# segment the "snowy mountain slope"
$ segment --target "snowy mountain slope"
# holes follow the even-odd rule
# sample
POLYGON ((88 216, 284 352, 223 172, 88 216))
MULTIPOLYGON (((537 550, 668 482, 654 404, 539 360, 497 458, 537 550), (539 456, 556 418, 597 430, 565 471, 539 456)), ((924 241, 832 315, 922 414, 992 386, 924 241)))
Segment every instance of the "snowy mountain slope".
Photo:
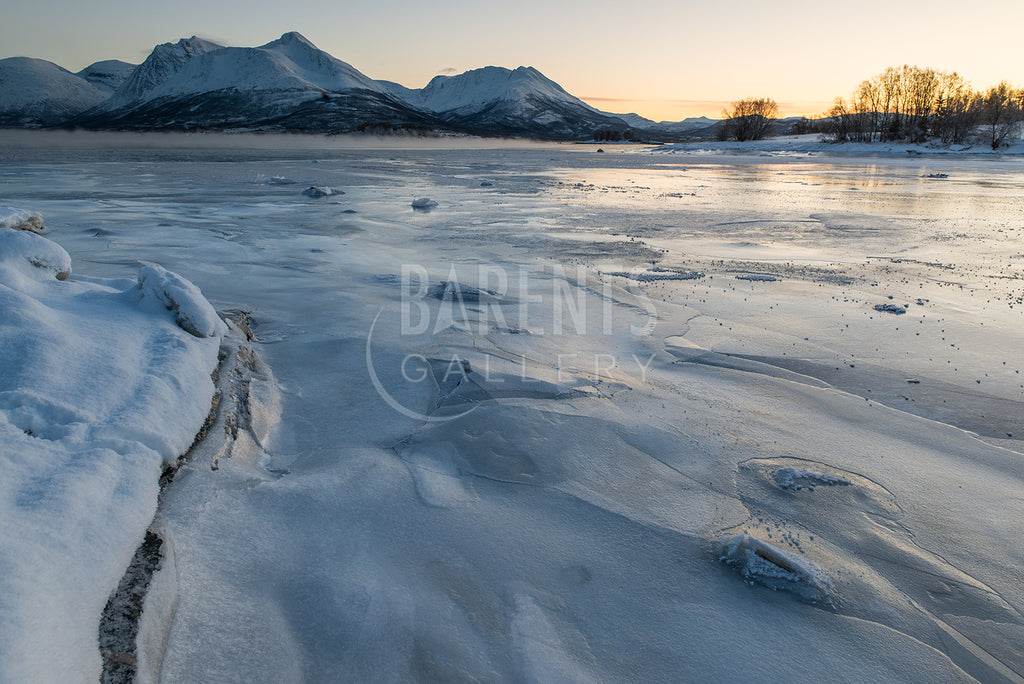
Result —
POLYGON ((513 70, 501 67, 489 66, 453 76, 436 76, 419 93, 419 105, 431 111, 449 113, 455 115, 465 115, 478 112, 498 101, 514 101, 526 98, 542 98, 552 102, 561 102, 590 109, 586 104, 568 93, 556 83, 547 78, 533 67, 519 67, 513 70))
MULTIPOLYGON (((384 92, 384 88, 349 65, 318 49, 298 33, 291 32, 274 41, 256 48, 222 47, 191 54, 168 77, 157 80, 141 76, 150 84, 144 89, 127 88, 115 94, 114 103, 122 102, 128 94, 147 101, 168 97, 177 97, 232 89, 248 91, 308 91, 313 98, 323 93, 357 89, 384 92)), ((139 69, 147 68, 148 59, 139 69)))
POLYGON ((615 114, 613 115, 621 119, 631 127, 638 129, 652 129, 658 126, 654 121, 635 113, 627 113, 625 114, 615 114))
POLYGON ((138 66, 103 105, 103 109, 112 110, 137 101, 148 99, 153 91, 169 81, 191 61, 193 57, 221 48, 218 44, 194 36, 180 40, 176 43, 165 43, 157 46, 142 64, 138 66))
POLYGON ((382 84, 393 94, 404 99, 413 106, 435 113, 448 122, 472 132, 480 132, 562 138, 590 137, 597 128, 625 129, 629 126, 617 116, 599 111, 572 95, 533 67, 519 67, 513 70, 501 67, 489 66, 453 76, 436 76, 424 88, 417 90, 386 82, 382 84))
POLYGON ((320 93, 311 99, 305 91, 242 91, 234 89, 163 98, 111 112, 90 113, 72 120, 73 125, 96 130, 191 130, 195 129, 332 134, 355 132, 389 133, 417 131, 427 133, 445 128, 444 124, 435 118, 384 95, 361 90, 354 90, 337 94, 320 93))
POLYGON ((660 125, 635 114, 620 115, 603 112, 576 97, 532 67, 507 68, 490 66, 451 76, 436 76, 422 89, 411 89, 396 83, 371 79, 346 63, 321 50, 297 32, 290 32, 260 47, 227 47, 196 37, 158 45, 139 67, 115 60, 95 63, 76 75, 38 60, 19 59, 13 86, 0 88, 0 94, 10 91, 18 97, 4 97, 4 102, 21 102, 0 115, 0 125, 77 127, 106 130, 262 130, 319 133, 416 131, 584 140, 612 132, 614 140, 631 128, 642 131, 645 138, 678 139, 670 125, 660 125), (23 83, 47 83, 30 89, 23 83))
POLYGON ((0 126, 37 126, 58 123, 97 104, 106 98, 106 94, 88 81, 48 61, 24 57, 15 57, 0 60, 0 126))
POLYGON ((128 79, 137 65, 132 64, 118 60, 106 60, 91 64, 76 75, 84 79, 109 96, 128 79))
POLYGON ((675 132, 682 132, 695 130, 709 127, 715 125, 719 120, 709 118, 703 117, 692 117, 676 122, 662 121, 654 125, 660 129, 675 132))
POLYGON ((433 127, 437 120, 392 96, 384 86, 318 48, 298 33, 290 32, 271 42, 256 48, 223 47, 194 38, 159 46, 108 101, 71 123, 91 128, 144 130, 196 128, 299 131, 325 133, 349 132, 358 130, 433 127))

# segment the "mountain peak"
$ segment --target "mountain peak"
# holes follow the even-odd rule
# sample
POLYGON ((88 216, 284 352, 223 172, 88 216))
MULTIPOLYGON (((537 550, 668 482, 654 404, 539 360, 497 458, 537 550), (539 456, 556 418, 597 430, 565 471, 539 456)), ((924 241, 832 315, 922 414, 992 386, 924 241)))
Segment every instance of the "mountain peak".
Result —
POLYGON ((312 42, 296 31, 293 31, 285 33, 279 38, 257 48, 264 50, 282 50, 286 52, 290 52, 295 51, 305 53, 322 52, 312 42))
POLYGON ((307 46, 316 49, 315 45, 300 33, 296 31, 291 31, 283 34, 279 40, 283 43, 299 43, 307 46))
POLYGON ((167 81, 182 69, 195 56, 221 49, 223 46, 193 35, 189 38, 182 38, 176 43, 164 43, 156 46, 144 62, 133 70, 103 106, 112 108, 123 105, 144 97, 148 92, 167 81))
POLYGON ((92 64, 76 74, 108 95, 112 94, 130 75, 137 66, 118 60, 104 60, 92 64))
POLYGON ((0 59, 0 125, 46 125, 79 113, 102 101, 106 94, 84 79, 55 64, 45 60, 23 57, 0 59))
POLYGON ((435 76, 418 94, 417 104, 435 112, 446 111, 460 112, 479 111, 488 103, 499 101, 512 101, 532 97, 538 97, 553 101, 564 102, 587 107, 583 103, 563 90, 559 85, 546 77, 534 67, 522 66, 512 69, 496 66, 487 66, 452 76, 435 76))
POLYGON ((194 35, 189 38, 182 38, 176 44, 166 43, 157 46, 157 49, 162 48, 179 52, 183 52, 189 55, 199 54, 223 47, 222 45, 198 37, 194 35))

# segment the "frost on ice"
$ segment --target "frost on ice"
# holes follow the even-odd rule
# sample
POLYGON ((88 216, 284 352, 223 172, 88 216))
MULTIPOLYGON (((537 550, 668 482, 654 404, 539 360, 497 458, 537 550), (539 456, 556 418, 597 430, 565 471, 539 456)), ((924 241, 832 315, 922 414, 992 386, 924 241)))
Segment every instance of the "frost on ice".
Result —
POLYGON ((221 322, 193 284, 154 265, 143 269, 138 287, 129 279, 111 280, 71 277, 71 258, 60 245, 32 233, 0 228, 0 474, 0 675, 0 681, 98 681, 101 667, 96 633, 102 609, 144 535, 156 509, 160 469, 186 451, 209 412, 214 389, 210 374, 217 365, 221 322), (134 288, 176 310, 177 324, 164 309, 139 305, 134 288), (182 330, 181 321, 196 332, 182 330))

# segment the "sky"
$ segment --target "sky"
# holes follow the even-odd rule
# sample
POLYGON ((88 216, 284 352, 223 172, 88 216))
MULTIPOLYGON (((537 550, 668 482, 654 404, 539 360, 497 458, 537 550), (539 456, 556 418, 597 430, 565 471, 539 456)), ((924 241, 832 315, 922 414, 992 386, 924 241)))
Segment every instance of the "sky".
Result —
POLYGON ((857 84, 891 66, 913 64, 959 73, 981 89, 1005 80, 1024 86, 1024 3, 1019 0, 931 0, 927 3, 869 0, 849 4, 799 0, 779 4, 753 1, 649 0, 635 4, 602 0, 523 0, 503 4, 461 0, 309 0, 295 5, 275 0, 104 0, 98 4, 73 0, 0 0, 0 57, 25 56, 47 59, 73 71, 105 58, 141 63, 156 44, 194 35, 232 46, 258 46, 294 29, 326 51, 373 78, 391 80, 410 87, 422 87, 435 75, 488 66, 533 66, 574 95, 603 110, 620 113, 635 112, 656 120, 678 120, 692 116, 718 117, 729 102, 746 97, 770 97, 778 102, 781 115, 820 115, 837 96, 849 96, 857 84))

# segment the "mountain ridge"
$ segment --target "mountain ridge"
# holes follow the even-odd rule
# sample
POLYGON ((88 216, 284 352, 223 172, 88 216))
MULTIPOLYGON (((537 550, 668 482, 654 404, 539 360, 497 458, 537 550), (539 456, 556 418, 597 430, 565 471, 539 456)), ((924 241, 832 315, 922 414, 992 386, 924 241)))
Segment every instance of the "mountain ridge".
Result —
MULTIPOLYGON (((396 83, 370 78, 351 65, 321 50, 298 32, 291 31, 259 47, 228 47, 195 36, 157 45, 142 64, 135 66, 113 60, 97 62, 75 75, 48 61, 20 76, 28 96, 21 99, 21 109, 0 117, 0 125, 52 126, 106 130, 232 130, 322 133, 413 131, 423 133, 531 137, 556 140, 586 140, 601 134, 616 139, 634 129, 650 137, 668 129, 636 115, 619 115, 603 112, 574 96, 532 66, 512 68, 489 66, 450 76, 436 76, 419 90, 396 83), (43 112, 55 98, 46 96, 48 89, 75 94, 75 98, 50 112, 43 112), (32 73, 46 74, 32 84, 32 73)), ((0 102, 9 98, 0 80, 0 102)))

